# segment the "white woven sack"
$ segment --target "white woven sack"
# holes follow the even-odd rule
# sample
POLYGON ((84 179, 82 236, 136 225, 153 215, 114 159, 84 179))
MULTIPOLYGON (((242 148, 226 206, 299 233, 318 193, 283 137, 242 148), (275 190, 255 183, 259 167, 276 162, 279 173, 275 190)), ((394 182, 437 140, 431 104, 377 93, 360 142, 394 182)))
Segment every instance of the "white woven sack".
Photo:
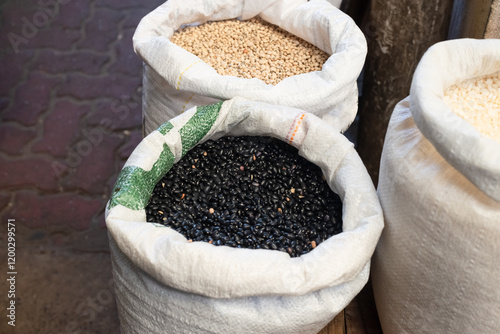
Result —
POLYGON ((450 86, 469 78, 493 73, 500 70, 500 40, 457 40, 440 43, 429 49, 420 62, 414 75, 410 96, 397 105, 390 120, 382 154, 378 193, 384 212, 386 226, 374 256, 372 274, 375 300, 384 334, 423 333, 499 334, 500 329, 500 143, 483 136, 468 123, 452 112, 442 101, 444 90, 450 86))
POLYGON ((252 100, 304 109, 323 118, 339 131, 345 131, 354 119, 357 111, 358 92, 356 81, 362 69, 367 51, 366 40, 363 34, 351 18, 325 0, 169 0, 142 19, 133 37, 134 49, 144 62, 143 91, 143 114, 145 135, 149 133, 171 118, 196 105, 206 105, 239 96, 252 100), (260 79, 247 79, 218 75, 216 70, 196 56, 171 42, 170 38, 181 25, 237 18, 245 20, 258 16, 309 42, 331 55, 321 70, 286 78, 275 86, 266 84, 260 79))
POLYGON ((376 193, 366 170, 351 143, 344 137, 314 115, 295 109, 236 98, 223 103, 191 109, 162 126, 144 139, 134 151, 122 170, 107 208, 106 221, 110 236, 117 300, 123 333, 316 333, 350 302, 367 282, 371 257, 383 227, 383 217, 376 193), (155 185, 172 165, 196 144, 227 135, 237 136, 252 135, 271 136, 285 141, 298 148, 301 155, 321 167, 328 183, 343 200, 343 232, 324 241, 308 254, 292 259, 284 252, 260 249, 240 249, 200 242, 187 242, 186 238, 171 228, 146 222, 145 206, 155 185))

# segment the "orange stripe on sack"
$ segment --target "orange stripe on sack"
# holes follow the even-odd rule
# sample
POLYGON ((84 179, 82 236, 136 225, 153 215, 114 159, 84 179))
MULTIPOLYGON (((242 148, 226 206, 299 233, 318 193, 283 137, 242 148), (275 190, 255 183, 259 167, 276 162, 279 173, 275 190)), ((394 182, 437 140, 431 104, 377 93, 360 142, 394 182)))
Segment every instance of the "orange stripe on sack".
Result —
POLYGON ((298 114, 294 117, 293 121, 290 126, 289 130, 285 139, 287 141, 289 141, 295 125, 302 114, 298 114))
POLYGON ((201 61, 197 61, 188 66, 184 71, 182 71, 180 75, 178 80, 176 89, 179 90, 181 79, 184 73, 190 68, 194 65, 202 61, 200 60, 201 61))
POLYGON ((182 110, 181 111, 182 114, 185 110, 187 105, 194 95, 194 92, 187 100, 183 106, 182 110))
POLYGON ((289 143, 290 145, 293 141, 295 136, 302 121, 306 115, 304 112, 303 114, 301 114, 300 118, 297 123, 289 141, 289 143))

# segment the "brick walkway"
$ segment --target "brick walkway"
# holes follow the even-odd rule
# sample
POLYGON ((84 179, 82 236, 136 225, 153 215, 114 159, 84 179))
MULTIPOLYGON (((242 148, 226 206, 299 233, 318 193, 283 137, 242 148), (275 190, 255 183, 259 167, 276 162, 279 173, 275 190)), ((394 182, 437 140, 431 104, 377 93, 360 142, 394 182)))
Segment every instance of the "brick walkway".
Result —
POLYGON ((133 52, 131 39, 139 19, 164 1, 160 0, 135 1, 127 0, 61 0, 19 1, 7 0, 0 4, 1 26, 0 55, 0 148, 0 210, 2 222, 12 217, 21 225, 19 233, 44 238, 51 244, 93 249, 107 247, 104 225, 104 208, 111 189, 124 162, 141 138, 141 61, 133 52), (93 241, 74 246, 74 239, 93 241))
MULTIPOLYGON (((6 223, 8 219, 16 219, 16 327, 9 326, 5 320, 0 321, 0 333, 46 334, 51 333, 112 334, 119 333, 117 312, 113 293, 107 235, 104 223, 104 208, 119 171, 133 149, 142 138, 141 93, 142 63, 132 50, 132 36, 140 19, 164 0, 133 1, 129 0, 8 0, 0 2, 0 224, 5 230, 0 231, 0 267, 7 268, 6 223)), ((9 303, 4 270, 0 277, 0 302, 3 310, 9 303)))

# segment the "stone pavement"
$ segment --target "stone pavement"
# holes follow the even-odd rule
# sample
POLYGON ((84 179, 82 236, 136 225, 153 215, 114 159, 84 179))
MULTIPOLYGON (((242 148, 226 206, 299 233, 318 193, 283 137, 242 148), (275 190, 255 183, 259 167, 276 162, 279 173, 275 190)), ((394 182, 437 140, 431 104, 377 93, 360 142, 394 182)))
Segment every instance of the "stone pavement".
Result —
POLYGON ((141 61, 133 51, 131 39, 139 19, 164 1, 160 0, 137 1, 125 0, 56 0, 22 1, 7 0, 0 3, 0 61, 0 209, 2 222, 13 217, 28 234, 32 233, 54 245, 68 245, 85 249, 106 246, 107 241, 104 237, 100 246, 95 238, 105 236, 104 223, 104 207, 118 173, 126 159, 141 138, 141 96, 142 68, 141 61), (74 245, 74 234, 83 240, 85 235, 92 236, 94 243, 74 245))
POLYGON ((132 50, 132 35, 141 18, 164 1, 162 0, 5 0, 0 3, 0 226, 0 306, 1 312, 0 333, 118 333, 118 321, 110 284, 111 268, 104 219, 104 208, 119 171, 133 149, 142 138, 141 94, 142 63, 132 50), (8 304, 6 279, 7 257, 6 233, 8 219, 16 219, 16 269, 18 273, 16 284, 17 327, 8 326, 4 312, 8 304))

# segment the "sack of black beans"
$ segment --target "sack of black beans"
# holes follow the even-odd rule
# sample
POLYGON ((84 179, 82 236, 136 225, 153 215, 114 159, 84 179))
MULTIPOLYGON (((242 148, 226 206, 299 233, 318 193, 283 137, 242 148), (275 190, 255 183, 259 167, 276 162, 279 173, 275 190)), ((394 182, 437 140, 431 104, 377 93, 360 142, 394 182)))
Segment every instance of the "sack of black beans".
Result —
MULTIPOLYGON (((195 107, 172 119, 144 138, 128 159, 113 190, 106 212, 106 224, 109 232, 118 309, 123 333, 317 333, 354 298, 368 280, 371 257, 383 227, 383 216, 373 184, 353 146, 346 138, 316 116, 298 109, 235 98, 228 101, 202 107, 195 107), (284 215, 288 202, 304 197, 305 203, 296 203, 297 214, 282 219, 273 215, 257 219, 259 208, 237 204, 235 211, 254 211, 256 221, 239 222, 227 213, 224 222, 205 217, 191 221, 177 220, 169 227, 165 225, 183 212, 159 212, 161 224, 146 222, 151 211, 160 211, 154 199, 152 207, 147 207, 154 190, 160 188, 160 194, 173 193, 177 200, 175 210, 186 210, 186 220, 203 210, 203 216, 217 215, 220 206, 236 197, 245 199, 260 196, 255 188, 224 189, 224 183, 236 184, 228 178, 248 177, 243 172, 259 162, 265 153, 260 151, 241 153, 247 159, 246 163, 218 160, 221 150, 199 152, 206 162, 192 158, 183 164, 190 170, 201 169, 203 164, 216 161, 212 167, 222 172, 234 168, 243 173, 233 176, 214 176, 214 181, 187 176, 191 186, 205 181, 208 185, 203 193, 181 192, 178 184, 162 178, 190 152, 213 140, 231 138, 245 138, 249 136, 277 140, 297 149, 300 155, 320 168, 328 187, 339 195, 342 205, 342 232, 325 239, 310 240, 310 251, 293 257, 288 249, 278 249, 285 240, 291 245, 310 229, 321 229, 321 224, 309 224, 316 215, 300 205, 319 205, 324 199, 306 199, 306 194, 318 186, 304 181, 294 188, 287 189, 285 198, 280 188, 294 186, 280 183, 285 167, 256 170, 250 177, 253 187, 265 187, 262 180, 255 184, 262 175, 275 172, 274 180, 268 180, 268 189, 276 190, 277 200, 286 206, 276 206, 276 216, 284 215), (252 242, 251 232, 272 238, 289 224, 290 231, 276 239, 277 246, 266 249, 264 243, 260 249, 237 248, 240 244, 237 236, 233 245, 221 233, 215 242, 197 241, 202 233, 211 233, 207 228, 223 228, 226 223, 247 229, 240 236, 252 242), (212 207, 184 205, 189 197, 217 196, 212 207), (206 228, 198 227, 189 239, 179 232, 186 225, 203 224, 206 228), (261 233, 257 229, 260 219, 270 225, 275 221, 282 223, 261 233), (218 195, 207 188, 217 184, 223 188, 218 195), (295 225, 305 218, 300 228, 295 231, 295 225), (218 198, 228 190, 228 198, 218 198), (225 240, 226 245, 216 245, 225 240)), ((267 198, 260 198, 259 202, 265 203, 267 198)))
POLYGON ((146 135, 171 118, 194 106, 210 104, 240 96, 252 100, 293 107, 306 110, 322 118, 340 131, 346 130, 356 116, 358 99, 357 79, 362 69, 367 51, 366 38, 351 18, 325 0, 264 0, 254 1, 232 0, 169 0, 142 19, 133 37, 134 49, 144 62, 143 87, 143 108, 144 130, 146 135))
POLYGON ((386 226, 374 256, 372 274, 375 301, 384 333, 498 333, 500 329, 500 127, 500 41, 463 39, 439 43, 428 50, 421 60, 413 77, 410 95, 396 106, 390 121, 382 153, 378 194, 383 208, 386 226))

